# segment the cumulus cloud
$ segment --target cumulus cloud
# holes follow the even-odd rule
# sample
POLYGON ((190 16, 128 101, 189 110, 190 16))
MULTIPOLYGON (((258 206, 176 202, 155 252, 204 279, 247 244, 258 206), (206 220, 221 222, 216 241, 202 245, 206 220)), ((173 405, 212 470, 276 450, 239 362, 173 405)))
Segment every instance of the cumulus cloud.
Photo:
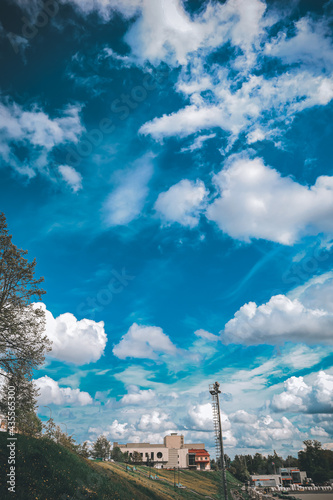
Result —
POLYGON ((123 176, 118 186, 110 194, 104 204, 104 209, 105 221, 108 226, 126 225, 139 216, 144 206, 145 201, 148 194, 148 184, 153 174, 153 168, 150 153, 136 162, 133 169, 123 176))
POLYGON ((284 382, 284 392, 274 395, 271 405, 273 410, 278 411, 300 412, 307 413, 333 413, 333 377, 321 370, 316 376, 312 384, 306 383, 303 377, 291 377, 284 382))
POLYGON ((45 332, 52 343, 52 350, 48 355, 62 361, 69 362, 79 365, 96 361, 102 356, 107 340, 103 322, 97 322, 87 319, 77 320, 73 314, 69 313, 61 314, 55 319, 51 312, 47 310, 45 305, 37 302, 36 306, 41 307, 45 310, 46 320, 46 327, 45 332))
POLYGON ((37 388, 39 389, 40 393, 38 397, 38 403, 40 406, 49 404, 62 405, 85 406, 93 403, 93 400, 88 392, 83 392, 78 389, 73 389, 69 387, 60 387, 58 382, 47 376, 44 376, 34 381, 37 388))
POLYGON ((140 390, 136 385, 132 385, 128 387, 128 393, 123 396, 119 402, 123 405, 145 405, 151 402, 155 399, 155 391, 150 389, 146 390, 140 390))
POLYGON ((82 188, 82 177, 80 173, 76 171, 73 167, 66 165, 62 165, 58 167, 58 168, 63 178, 68 185, 72 188, 73 192, 76 192, 82 188))
POLYGON ((198 179, 196 182, 184 179, 178 183, 170 187, 166 192, 160 193, 154 207, 163 222, 170 223, 176 222, 184 226, 193 227, 197 226, 199 222, 199 217, 205 203, 208 192, 205 188, 204 183, 198 179))
POLYGON ((126 359, 127 357, 138 358, 157 359, 159 355, 164 354, 173 355, 177 353, 177 347, 172 343, 170 339, 163 331, 160 327, 152 326, 141 326, 134 322, 126 334, 122 338, 119 343, 114 346, 113 350, 113 354, 120 359, 126 359))
POLYGON ((292 245, 304 235, 324 232, 332 234, 333 230, 333 177, 325 176, 318 177, 315 184, 310 187, 302 185, 294 181, 289 177, 283 177, 275 170, 265 165, 260 158, 251 159, 238 156, 232 158, 229 164, 213 178, 220 195, 207 209, 207 216, 210 220, 215 221, 222 230, 234 238, 247 241, 253 238, 261 238, 287 245, 292 245))
POLYGON ((239 435, 239 445, 250 448, 257 448, 272 449, 276 444, 276 442, 283 442, 288 443, 291 447, 293 441, 297 441, 305 437, 291 421, 285 417, 282 417, 281 421, 274 420, 270 415, 259 417, 256 422, 252 424, 245 424, 238 427, 237 438, 239 435))
MULTIPOLYGON (((212 407, 211 403, 202 404, 194 405, 189 409, 188 414, 190 424, 194 429, 207 431, 211 431, 213 428, 213 414, 212 407)), ((227 431, 231 429, 231 425, 229 419, 227 415, 221 412, 221 417, 223 430, 227 431)))
POLYGON ((326 438, 331 436, 321 427, 316 426, 312 428, 311 427, 310 432, 312 435, 317 437, 317 436, 326 438))
POLYGON ((250 414, 244 410, 237 410, 236 412, 230 415, 229 416, 230 421, 234 423, 252 424, 256 422, 257 420, 257 416, 253 414, 250 414))
POLYGON ((161 432, 177 428, 176 426, 169 418, 168 414, 158 411, 154 411, 150 414, 146 413, 142 415, 138 424, 138 429, 144 431, 157 432, 161 432))
MULTIPOLYGON (((241 343, 249 345, 268 344, 278 345, 287 341, 296 342, 304 342, 308 344, 333 344, 332 333, 333 321, 332 303, 329 299, 333 297, 333 279, 327 279, 326 281, 305 288, 298 298, 292 299, 284 295, 273 296, 268 302, 259 306, 255 302, 250 302, 244 305, 235 313, 234 318, 229 321, 221 333, 222 343, 241 343)), ((317 360, 321 353, 312 354, 303 350, 295 354, 299 357, 295 361, 303 362, 304 356, 313 362, 317 360)))
POLYGON ((115 419, 111 425, 96 427, 90 427, 88 431, 90 435, 91 434, 98 436, 102 434, 109 438, 117 441, 126 438, 130 433, 135 431, 135 427, 127 423, 122 423, 115 419))

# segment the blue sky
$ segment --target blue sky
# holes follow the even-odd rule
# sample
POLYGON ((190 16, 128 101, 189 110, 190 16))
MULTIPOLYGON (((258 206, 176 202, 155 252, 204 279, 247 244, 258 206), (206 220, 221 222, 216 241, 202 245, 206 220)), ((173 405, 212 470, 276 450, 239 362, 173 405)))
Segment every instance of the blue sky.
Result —
POLYGON ((221 382, 226 453, 297 453, 304 439, 314 438, 332 447, 333 207, 332 135, 333 57, 331 33, 332 2, 237 0, 220 1, 142 0, 48 1, 5 0, 1 6, 0 43, 1 47, 0 120, 1 209, 5 212, 15 243, 37 259, 37 274, 45 276, 47 331, 54 348, 34 378, 40 390, 39 413, 44 421, 50 413, 81 441, 105 433, 111 441, 160 441, 169 430, 183 432, 187 441, 204 441, 212 451, 213 439, 208 383, 221 382))

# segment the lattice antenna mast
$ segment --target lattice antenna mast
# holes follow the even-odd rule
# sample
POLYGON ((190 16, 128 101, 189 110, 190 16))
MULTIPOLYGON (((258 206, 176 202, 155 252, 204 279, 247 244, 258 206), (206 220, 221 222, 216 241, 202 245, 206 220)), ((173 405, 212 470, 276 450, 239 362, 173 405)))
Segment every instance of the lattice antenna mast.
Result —
POLYGON ((220 457, 221 469, 221 477, 225 500, 228 500, 227 485, 226 472, 224 454, 223 446, 222 427, 220 408, 219 397, 221 390, 219 389, 220 385, 217 381, 209 386, 209 391, 212 397, 213 419, 215 436, 216 454, 217 464, 220 457))

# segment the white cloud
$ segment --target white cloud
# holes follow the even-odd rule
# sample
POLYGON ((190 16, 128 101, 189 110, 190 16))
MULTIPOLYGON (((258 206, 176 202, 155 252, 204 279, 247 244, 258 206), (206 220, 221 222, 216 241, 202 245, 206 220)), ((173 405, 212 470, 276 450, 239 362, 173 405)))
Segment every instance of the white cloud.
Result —
POLYGON ((154 206, 155 209, 162 220, 167 223, 171 223, 176 222, 184 226, 194 227, 198 225, 200 213, 203 209, 208 192, 205 188, 204 183, 198 179, 196 182, 184 179, 178 183, 170 187, 166 192, 160 193, 154 206))
POLYGON ((282 411, 310 413, 333 413, 333 377, 321 370, 316 376, 311 385, 305 382, 303 377, 291 377, 284 382, 284 392, 274 395, 271 405, 273 410, 278 411, 282 411))
POLYGON ((305 70, 295 70, 267 80, 262 76, 251 75, 235 90, 233 84, 233 80, 228 78, 228 72, 224 69, 218 71, 214 79, 218 82, 211 90, 214 97, 207 98, 195 92, 191 98, 192 103, 176 112, 158 117, 144 124, 140 129, 140 133, 151 136, 156 140, 161 140, 166 137, 185 137, 206 130, 217 127, 229 132, 231 144, 243 130, 247 130, 251 137, 250 142, 254 140, 254 131, 261 128, 261 138, 265 135, 270 136, 269 130, 283 120, 285 125, 290 123, 295 114, 314 106, 328 104, 333 97, 333 84, 330 78, 322 75, 316 76, 305 70), (271 119, 266 123, 267 111, 271 119))
POLYGON ((29 177, 35 176, 37 171, 45 171, 48 163, 48 156, 54 147, 66 143, 77 142, 84 129, 81 123, 79 115, 81 108, 77 106, 69 106, 63 111, 62 116, 52 119, 43 111, 36 106, 32 109, 28 111, 23 109, 20 105, 6 101, 0 102, 0 128, 2 132, 2 137, 0 141, 0 155, 5 163, 13 168, 18 172, 29 177), (29 149, 28 153, 25 160, 20 160, 13 147, 17 145, 29 149))
MULTIPOLYGON (((188 414, 189 422, 192 427, 198 430, 209 431, 213 431, 213 414, 212 407, 211 403, 202 404, 194 405, 189 409, 188 414)), ((229 419, 227 415, 221 412, 221 419, 222 423, 223 431, 227 431, 231 430, 231 425, 229 419)))
MULTIPOLYGON (((116 13, 122 14, 125 18, 129 18, 136 14, 143 0, 128 0, 124 1, 120 0, 59 0, 60 3, 72 5, 82 16, 87 16, 95 12, 99 15, 102 20, 106 22, 116 13)), ((44 6, 39 0, 11 0, 26 11, 32 21, 35 21, 37 16, 44 6)), ((44 8, 48 14, 49 11, 50 18, 53 18, 57 13, 60 7, 57 0, 46 3, 44 8)))
POLYGON ((164 354, 173 355, 177 353, 177 349, 170 339, 163 331, 160 327, 152 326, 141 326, 135 323, 133 323, 126 334, 122 338, 119 343, 114 346, 113 350, 113 354, 120 359, 124 359, 128 357, 137 358, 157 359, 160 354, 164 354))
POLYGON ((153 174, 152 157, 151 153, 144 156, 144 157, 137 161, 133 169, 124 176, 118 186, 108 197, 104 205, 105 222, 108 226, 125 225, 139 216, 144 206, 146 198, 148 194, 148 184, 153 174))
POLYGON ((213 334, 209 332, 202 329, 201 329, 194 331, 194 334, 200 338, 205 339, 211 342, 217 342, 220 340, 219 336, 213 334))
MULTIPOLYGON (((333 297, 333 279, 329 278, 321 284, 315 284, 306 288, 296 297, 292 299, 284 295, 273 296, 267 303, 258 306, 253 301, 244 305, 235 313, 234 318, 227 323, 221 335, 223 343, 241 343, 249 345, 267 344, 278 345, 285 342, 303 342, 309 344, 333 344, 332 332, 333 326, 333 315, 331 298, 333 297)), ((303 365, 305 359, 313 364, 319 361, 322 352, 306 352, 303 348, 299 348, 294 357, 294 362, 303 365)))
POLYGON ((104 323, 87 319, 77 320, 73 314, 69 313, 61 314, 55 319, 50 311, 46 310, 45 304, 37 303, 36 306, 41 307, 45 310, 46 318, 46 326, 45 333, 52 342, 52 350, 48 355, 62 361, 74 363, 78 365, 97 361, 102 356, 107 340, 107 336, 104 330, 104 323))
POLYGON ((279 58, 284 62, 289 64, 298 63, 323 67, 329 70, 333 69, 333 49, 330 37, 332 33, 325 24, 323 20, 315 22, 309 18, 301 18, 295 24, 295 35, 289 38, 284 31, 280 32, 277 37, 265 45, 265 55, 274 56, 279 58))
POLYGON ((173 422, 169 420, 169 416, 165 413, 157 411, 153 411, 152 413, 148 414, 144 414, 142 415, 138 424, 138 429, 144 431, 161 432, 172 429, 176 429, 176 425, 173 422))
POLYGON ((73 192, 77 192, 78 190, 82 189, 82 177, 80 173, 76 171, 73 167, 66 165, 62 165, 58 167, 58 168, 63 178, 70 187, 72 188, 73 192))
POLYGON ((234 238, 247 241, 253 238, 261 238, 287 245, 292 245, 304 235, 315 234, 322 232, 333 234, 333 177, 325 176, 318 177, 315 184, 310 187, 299 184, 289 177, 282 177, 276 170, 266 166, 260 158, 251 159, 240 156, 234 156, 224 169, 214 176, 214 182, 221 195, 207 208, 207 217, 218 224, 219 228, 234 238))
POLYGON ((253 44, 262 31, 263 23, 262 19, 265 9, 265 4, 258 0, 247 1, 243 0, 229 0, 224 4, 214 3, 207 3, 206 9, 191 18, 184 8, 184 3, 179 0, 143 0, 141 15, 124 38, 131 47, 133 55, 142 63, 147 60, 154 64, 164 61, 171 65, 185 64, 189 60, 189 55, 199 50, 210 51, 217 47, 221 46, 229 41, 233 45, 240 48, 247 54, 251 54, 253 44))
POLYGON ((85 16, 89 15, 94 12, 97 12, 100 17, 106 22, 110 20, 114 13, 118 13, 122 14, 126 18, 130 18, 134 16, 139 10, 142 4, 142 0, 94 0, 93 2, 90 0, 59 0, 64 3, 72 4, 81 14, 85 16))
POLYGON ((155 399, 155 391, 150 389, 146 390, 141 390, 136 386, 132 385, 128 387, 128 393, 123 396, 120 401, 122 405, 145 405, 151 402, 155 399))
POLYGON ((329 437, 329 434, 321 427, 316 426, 310 429, 310 433, 314 436, 325 437, 323 438, 329 437))
POLYGON ((208 140, 216 137, 216 134, 214 133, 206 135, 201 135, 195 138, 195 140, 187 147, 182 148, 181 151, 182 152, 190 151, 191 152, 202 148, 205 141, 206 142, 208 140))
POLYGON ((61 405, 70 405, 85 406, 93 403, 93 400, 87 392, 83 392, 78 389, 73 389, 69 387, 59 387, 59 383, 47 376, 44 376, 35 380, 35 384, 41 393, 38 397, 38 404, 41 406, 50 404, 61 405))
MULTIPOLYGON (((287 39, 282 27, 276 38, 270 40, 266 28, 278 21, 277 12, 265 14, 266 3, 258 1, 230 0, 222 4, 208 4, 207 9, 190 19, 178 0, 174 0, 165 6, 163 1, 154 2, 154 8, 144 10, 127 36, 127 41, 131 45, 133 54, 139 59, 148 59, 155 64, 163 60, 170 65, 182 64, 182 70, 175 88, 187 97, 186 105, 172 113, 156 117, 142 126, 140 132, 160 141, 167 137, 184 137, 214 128, 221 128, 230 134, 227 151, 241 132, 247 132, 248 144, 265 139, 272 140, 288 127, 297 113, 314 106, 325 105, 333 98, 333 85, 331 77, 333 56, 328 27, 321 21, 312 21, 306 17, 296 22, 296 35, 287 39), (263 75, 253 74, 253 68, 260 68, 267 57, 278 57, 291 66, 281 74, 263 75), (227 42, 236 47, 235 56, 222 65, 210 63, 207 70, 207 55, 227 42)), ((192 145, 194 150, 197 146, 197 141, 200 148, 200 137, 192 145)), ((191 146, 181 151, 192 150, 191 146)))
POLYGON ((130 432, 134 432, 135 428, 127 423, 120 423, 116 418, 111 425, 103 425, 99 427, 90 427, 88 431, 90 435, 91 434, 98 436, 102 434, 109 438, 113 440, 118 440, 126 438, 130 432))
POLYGON ((282 417, 281 422, 273 420, 273 419, 269 414, 263 417, 259 417, 254 424, 244 424, 238 428, 237 438, 239 435, 239 445, 241 445, 250 448, 257 448, 261 447, 265 449, 272 449, 279 441, 287 443, 291 445, 294 440, 299 440, 302 436, 301 432, 294 426, 290 420, 285 417, 282 417))
POLYGON ((252 414, 250 414, 244 410, 237 410, 236 412, 230 415, 229 416, 230 421, 233 423, 252 424, 256 422, 257 420, 257 416, 252 414))

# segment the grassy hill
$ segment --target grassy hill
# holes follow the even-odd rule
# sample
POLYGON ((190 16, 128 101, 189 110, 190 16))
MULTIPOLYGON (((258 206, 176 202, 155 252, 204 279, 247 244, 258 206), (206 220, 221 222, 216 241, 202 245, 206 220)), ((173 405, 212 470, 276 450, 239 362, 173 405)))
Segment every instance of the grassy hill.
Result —
MULTIPOLYGON (((128 472, 123 464, 103 462, 93 462, 82 458, 63 447, 49 440, 43 439, 36 439, 18 435, 16 450, 16 490, 15 494, 8 492, 7 487, 8 459, 7 434, 0 431, 0 498, 4 500, 8 499, 25 500, 76 500, 80 499, 111 500, 166 500, 186 498, 206 498, 217 499, 219 473, 213 472, 197 472, 183 471, 179 473, 179 482, 187 488, 174 490, 174 471, 152 471, 160 478, 155 480, 148 479, 148 468, 142 466, 128 472)), ((239 489, 241 484, 229 474, 228 476, 229 488, 239 489)), ((178 482, 178 473, 175 480, 178 482)))

